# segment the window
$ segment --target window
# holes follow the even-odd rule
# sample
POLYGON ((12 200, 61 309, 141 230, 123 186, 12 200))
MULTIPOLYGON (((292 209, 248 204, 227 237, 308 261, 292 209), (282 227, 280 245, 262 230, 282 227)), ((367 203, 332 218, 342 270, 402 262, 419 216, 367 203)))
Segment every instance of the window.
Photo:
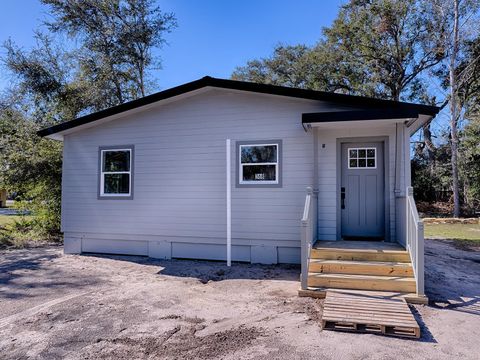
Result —
POLYGON ((245 142, 237 143, 238 161, 238 181, 237 185, 260 185, 281 186, 280 175, 281 141, 267 141, 263 142, 245 142))
POLYGON ((99 154, 100 158, 100 171, 99 198, 132 198, 132 190, 133 146, 121 146, 123 147, 107 148, 100 148, 99 154))
POLYGON ((348 169, 376 168, 376 148, 348 148, 348 169))

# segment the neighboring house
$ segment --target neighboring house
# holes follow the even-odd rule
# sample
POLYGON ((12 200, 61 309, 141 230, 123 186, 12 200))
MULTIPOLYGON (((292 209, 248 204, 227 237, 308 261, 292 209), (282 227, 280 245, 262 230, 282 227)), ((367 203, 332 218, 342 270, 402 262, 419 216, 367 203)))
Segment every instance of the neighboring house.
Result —
MULTIPOLYGON (((437 107, 205 77, 201 79, 40 131, 39 135, 64 142, 62 221, 66 254, 87 252, 141 255, 164 259, 179 258, 225 260, 227 255, 227 229, 231 229, 231 255, 233 260, 257 263, 302 263, 302 287, 306 289, 309 265, 315 258, 310 251, 315 241, 333 241, 353 239, 378 240, 367 244, 372 248, 408 246, 421 295, 423 286, 423 230, 416 214, 415 204, 408 190, 410 183, 410 136, 432 119, 439 112, 437 107), (229 162, 232 181, 230 200, 227 188, 227 166, 229 162), (230 160, 226 159, 227 139, 231 139, 230 160), (227 202, 231 207, 231 224, 227 224, 227 202)), ((378 261, 389 260, 394 269, 396 259, 374 258, 378 261)), ((350 242, 347 248, 365 242, 350 242)))

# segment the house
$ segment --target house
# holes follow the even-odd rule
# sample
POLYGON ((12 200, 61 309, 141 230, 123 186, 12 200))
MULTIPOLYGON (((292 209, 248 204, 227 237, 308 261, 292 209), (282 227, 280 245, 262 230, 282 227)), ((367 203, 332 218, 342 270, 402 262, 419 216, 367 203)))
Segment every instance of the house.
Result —
POLYGON ((239 261, 255 263, 302 263, 302 289, 330 286, 411 292, 423 295, 423 230, 412 195, 410 169, 410 137, 438 113, 438 107, 205 77, 198 80, 42 130, 39 135, 64 142, 62 192, 62 226, 65 253, 104 253, 142 255, 163 259, 184 258, 239 261))

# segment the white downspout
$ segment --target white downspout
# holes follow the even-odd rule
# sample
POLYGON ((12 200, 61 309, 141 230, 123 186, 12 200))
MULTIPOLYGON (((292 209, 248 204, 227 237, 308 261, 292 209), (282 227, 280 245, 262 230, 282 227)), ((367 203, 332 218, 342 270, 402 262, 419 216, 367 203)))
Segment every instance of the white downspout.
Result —
POLYGON ((231 266, 231 140, 227 138, 226 143, 226 202, 227 210, 226 208, 227 218, 227 266, 231 266))

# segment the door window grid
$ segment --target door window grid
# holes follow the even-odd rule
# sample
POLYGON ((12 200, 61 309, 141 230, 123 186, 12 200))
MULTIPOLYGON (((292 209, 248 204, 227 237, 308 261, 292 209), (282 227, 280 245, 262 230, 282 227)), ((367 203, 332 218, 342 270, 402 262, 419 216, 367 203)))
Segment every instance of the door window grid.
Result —
POLYGON ((363 148, 348 148, 348 169, 376 169, 376 148, 371 148, 365 147, 363 148))

